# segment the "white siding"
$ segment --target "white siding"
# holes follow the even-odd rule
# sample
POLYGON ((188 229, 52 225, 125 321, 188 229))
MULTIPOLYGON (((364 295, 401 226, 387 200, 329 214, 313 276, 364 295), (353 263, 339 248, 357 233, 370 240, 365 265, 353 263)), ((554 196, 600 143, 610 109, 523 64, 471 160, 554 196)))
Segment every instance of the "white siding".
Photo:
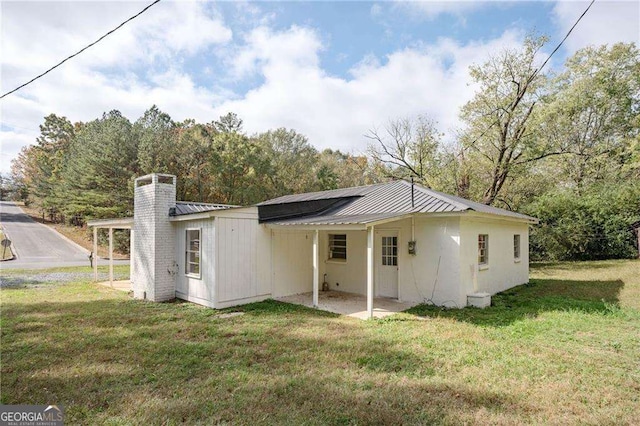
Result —
POLYGON ((327 275, 327 281, 330 285, 330 289, 359 294, 366 294, 366 281, 367 277, 366 272, 367 261, 366 256, 367 244, 366 240, 367 236, 367 231, 328 231, 322 233, 320 254, 321 264, 324 264, 324 271, 327 275), (328 259, 328 234, 347 234, 347 258, 346 262, 328 259))
POLYGON ((404 301, 425 302, 448 306, 458 306, 463 307, 467 302, 459 297, 460 272, 459 267, 460 243, 458 217, 438 218, 421 217, 417 216, 415 220, 415 239, 417 243, 417 252, 415 256, 408 254, 408 242, 412 239, 411 228, 411 220, 407 219, 377 227, 375 230, 394 229, 399 231, 398 240, 398 265, 399 299, 404 301))
POLYGON ((491 219, 469 218, 461 218, 461 235, 462 247, 460 268, 462 276, 461 297, 476 292, 485 292, 494 294, 521 284, 527 283, 529 279, 529 257, 528 224, 519 222, 491 219), (488 267, 478 267, 478 234, 487 234, 489 239, 488 267), (514 234, 519 234, 521 240, 520 261, 514 260, 513 251, 513 238, 514 234))
POLYGON ((218 242, 217 262, 218 266, 218 295, 217 302, 221 303, 257 297, 265 294, 260 292, 260 287, 257 280, 268 278, 258 276, 258 235, 263 233, 257 220, 237 218, 218 218, 217 238, 218 242))
POLYGON ((273 263, 272 267, 273 279, 273 284, 272 291, 273 297, 280 297, 295 294, 303 293, 312 291, 313 283, 312 247, 313 235, 311 231, 272 230, 272 249, 273 263))
POLYGON ((176 297, 179 298, 212 307, 214 306, 215 267, 216 241, 216 220, 212 218, 200 220, 179 222, 175 222, 175 232, 176 250, 175 254, 176 264, 176 297), (191 276, 187 276, 185 272, 185 259, 186 229, 201 229, 201 278, 196 278, 191 276))

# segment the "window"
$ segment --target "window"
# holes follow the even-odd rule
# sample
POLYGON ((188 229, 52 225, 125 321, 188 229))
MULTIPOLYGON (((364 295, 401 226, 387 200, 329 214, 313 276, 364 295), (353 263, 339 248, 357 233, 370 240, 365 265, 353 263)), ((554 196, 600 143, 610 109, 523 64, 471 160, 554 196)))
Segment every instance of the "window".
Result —
POLYGON ((480 234, 478 237, 478 261, 479 265, 488 265, 489 249, 489 236, 486 234, 480 234))
POLYGON ((520 260, 521 247, 520 240, 520 235, 516 233, 513 237, 513 241, 514 247, 513 245, 514 260, 520 260))
POLYGON ((200 229, 188 229, 186 232, 186 240, 185 263, 185 274, 200 277, 201 266, 200 264, 201 258, 200 229))
POLYGON ((397 266, 397 236, 383 236, 381 245, 382 251, 382 266, 397 266))
POLYGON ((347 261, 347 247, 346 234, 329 234, 329 260, 340 260, 347 261))

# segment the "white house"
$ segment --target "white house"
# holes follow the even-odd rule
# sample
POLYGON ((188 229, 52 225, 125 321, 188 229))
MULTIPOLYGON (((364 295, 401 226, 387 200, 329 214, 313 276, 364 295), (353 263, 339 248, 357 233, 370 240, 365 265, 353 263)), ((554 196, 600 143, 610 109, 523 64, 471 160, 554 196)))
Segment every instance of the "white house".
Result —
POLYGON ((318 305, 318 294, 324 281, 333 290, 366 295, 368 316, 373 316, 374 296, 454 307, 477 303, 478 294, 493 294, 527 282, 529 270, 528 227, 538 221, 534 218, 445 194, 403 181, 280 197, 248 207, 182 202, 175 201, 176 176, 157 174, 137 178, 135 183, 132 255, 132 285, 134 297, 154 301, 164 301, 179 298, 215 308, 221 308, 277 297, 312 292, 314 306, 318 305))

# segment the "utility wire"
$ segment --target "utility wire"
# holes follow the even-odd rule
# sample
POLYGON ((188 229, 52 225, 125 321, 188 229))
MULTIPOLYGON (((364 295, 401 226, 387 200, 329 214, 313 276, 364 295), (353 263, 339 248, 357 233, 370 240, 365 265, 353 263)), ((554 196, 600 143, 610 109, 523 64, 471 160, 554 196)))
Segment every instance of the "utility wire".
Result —
POLYGON ((102 36, 95 41, 86 46, 77 52, 69 56, 44 72, 12 90, 3 94, 0 98, 1 99, 17 91, 39 79, 60 66, 67 61, 77 56, 84 51, 98 43, 108 36, 115 32, 126 24, 139 16, 145 12, 153 6, 162 0, 156 0, 147 6, 135 15, 126 20, 119 25, 102 36))
MULTIPOLYGON (((595 2, 595 0, 592 0, 591 2, 569 30, 565 36, 546 59, 539 68, 536 69, 528 80, 531 82, 546 65, 552 57, 559 49, 564 43, 575 28, 582 19, 590 9, 595 2)), ((470 145, 475 146, 476 142, 480 139, 492 128, 500 122, 497 119, 477 137, 470 145)), ((501 115, 500 119, 503 117, 501 115)))

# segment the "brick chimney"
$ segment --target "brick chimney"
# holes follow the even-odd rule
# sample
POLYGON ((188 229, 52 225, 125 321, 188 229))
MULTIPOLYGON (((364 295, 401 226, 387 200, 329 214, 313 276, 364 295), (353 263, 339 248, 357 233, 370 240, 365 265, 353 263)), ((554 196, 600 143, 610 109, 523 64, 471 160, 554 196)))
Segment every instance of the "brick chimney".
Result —
POLYGON ((134 223, 133 227, 134 235, 132 262, 132 285, 135 299, 145 299, 156 302, 167 301, 175 298, 175 237, 173 227, 169 220, 170 209, 175 208, 176 202, 176 176, 165 174, 154 174, 139 177, 135 180, 134 199, 134 223))

